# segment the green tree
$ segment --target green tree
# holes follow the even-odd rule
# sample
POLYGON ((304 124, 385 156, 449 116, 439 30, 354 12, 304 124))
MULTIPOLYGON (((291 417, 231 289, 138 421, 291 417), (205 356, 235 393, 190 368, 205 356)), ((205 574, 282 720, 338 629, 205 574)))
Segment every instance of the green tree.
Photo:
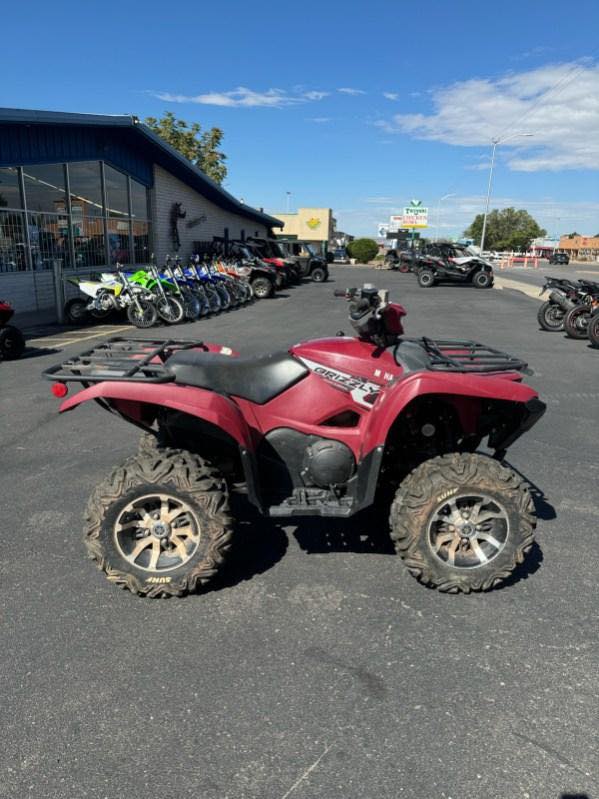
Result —
POLYGON ((355 259, 361 263, 367 263, 373 259, 374 259, 378 252, 378 246, 374 240, 367 238, 360 238, 349 243, 347 247, 347 251, 350 257, 355 259))
POLYGON ((227 174, 226 156, 219 148, 223 138, 223 131, 216 127, 203 131, 201 125, 196 122, 189 124, 183 120, 176 119, 172 112, 168 111, 159 119, 150 116, 145 119, 144 124, 165 141, 180 152, 183 156, 201 169, 214 181, 221 184, 227 174))
MULTIPOLYGON (((546 231, 542 229, 530 214, 525 209, 517 210, 512 207, 500 210, 495 209, 488 214, 485 236, 485 248, 493 250, 527 250, 532 240, 546 235, 546 231)), ((483 223, 483 214, 478 214, 473 222, 464 232, 464 236, 474 239, 475 243, 480 245, 483 223)))

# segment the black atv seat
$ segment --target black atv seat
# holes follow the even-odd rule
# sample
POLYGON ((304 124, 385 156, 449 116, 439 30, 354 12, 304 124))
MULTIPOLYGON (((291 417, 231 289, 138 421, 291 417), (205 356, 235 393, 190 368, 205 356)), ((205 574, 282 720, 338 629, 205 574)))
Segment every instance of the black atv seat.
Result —
POLYGON ((217 354, 188 350, 183 350, 173 354, 166 362, 166 369, 174 378, 176 383, 208 389, 221 394, 237 396, 258 404, 264 404, 278 395, 305 376, 309 371, 300 361, 285 352, 256 357, 240 358, 217 354))

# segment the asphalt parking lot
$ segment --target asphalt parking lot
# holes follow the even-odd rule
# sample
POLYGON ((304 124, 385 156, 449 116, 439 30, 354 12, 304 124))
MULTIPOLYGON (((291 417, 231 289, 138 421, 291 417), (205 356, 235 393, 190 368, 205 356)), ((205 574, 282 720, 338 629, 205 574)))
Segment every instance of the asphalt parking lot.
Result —
POLYGON ((388 288, 408 309, 408 334, 477 339, 525 358, 536 373, 528 378, 549 406, 544 419, 509 452, 509 460, 533 484, 540 518, 536 547, 522 570, 504 588, 479 596, 451 596, 428 590, 411 578, 391 549, 380 514, 368 513, 353 521, 307 520, 297 525, 245 518, 241 525, 245 533, 225 577, 208 594, 166 601, 143 600, 113 587, 85 556, 81 538, 83 507, 94 485, 137 447, 138 431, 92 405, 60 417, 41 370, 88 345, 94 328, 39 339, 23 361, 0 363, 0 404, 4 466, 0 479, 2 503, 2 730, 0 797, 131 799, 166 796, 231 799, 393 799, 398 796, 455 799, 599 796, 597 533, 599 519, 597 441, 599 353, 582 342, 538 331, 535 300, 517 292, 450 287, 419 290, 413 275, 336 265, 329 284, 304 284, 270 301, 176 329, 176 337, 209 339, 253 354, 283 348, 300 339, 349 331, 345 302, 333 299, 331 290, 368 281, 388 288))

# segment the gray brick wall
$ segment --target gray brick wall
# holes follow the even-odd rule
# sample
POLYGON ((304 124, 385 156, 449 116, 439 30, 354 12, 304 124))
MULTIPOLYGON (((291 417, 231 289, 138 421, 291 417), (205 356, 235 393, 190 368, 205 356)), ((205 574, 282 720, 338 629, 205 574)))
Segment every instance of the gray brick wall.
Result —
POLYGON ((48 309, 54 306, 54 285, 53 274, 50 270, 41 272, 28 272, 6 273, 0 274, 0 298, 10 301, 17 312, 28 312, 48 309))
POLYGON ((225 211, 203 197, 160 167, 154 165, 154 188, 152 194, 152 210, 155 254, 157 262, 160 266, 167 254, 174 254, 173 246, 170 234, 170 214, 174 202, 180 202, 187 213, 186 218, 179 221, 179 234, 181 241, 180 257, 187 258, 192 254, 193 240, 211 240, 215 236, 223 236, 225 227, 229 227, 229 238, 240 238, 243 229, 246 236, 255 235, 266 236, 267 231, 266 227, 242 216, 225 211), (187 228, 187 223, 205 215, 205 220, 191 228, 187 228))

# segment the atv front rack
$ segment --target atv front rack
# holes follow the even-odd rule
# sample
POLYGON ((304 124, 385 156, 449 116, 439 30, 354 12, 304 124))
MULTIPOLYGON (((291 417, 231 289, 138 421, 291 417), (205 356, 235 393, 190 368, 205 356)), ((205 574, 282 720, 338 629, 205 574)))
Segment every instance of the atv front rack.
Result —
POLYGON ((527 372, 528 366, 526 362, 506 353, 476 342, 455 340, 433 340, 426 337, 416 339, 402 339, 395 349, 396 360, 411 370, 426 369, 435 371, 484 373, 505 372, 527 372), (418 345, 418 354, 414 345, 418 345))
POLYGON ((86 351, 44 371, 42 376, 47 379, 60 382, 76 381, 88 384, 103 381, 157 383, 172 382, 173 376, 166 370, 165 363, 174 352, 195 348, 207 349, 202 341, 173 340, 129 339, 114 337, 86 351))

